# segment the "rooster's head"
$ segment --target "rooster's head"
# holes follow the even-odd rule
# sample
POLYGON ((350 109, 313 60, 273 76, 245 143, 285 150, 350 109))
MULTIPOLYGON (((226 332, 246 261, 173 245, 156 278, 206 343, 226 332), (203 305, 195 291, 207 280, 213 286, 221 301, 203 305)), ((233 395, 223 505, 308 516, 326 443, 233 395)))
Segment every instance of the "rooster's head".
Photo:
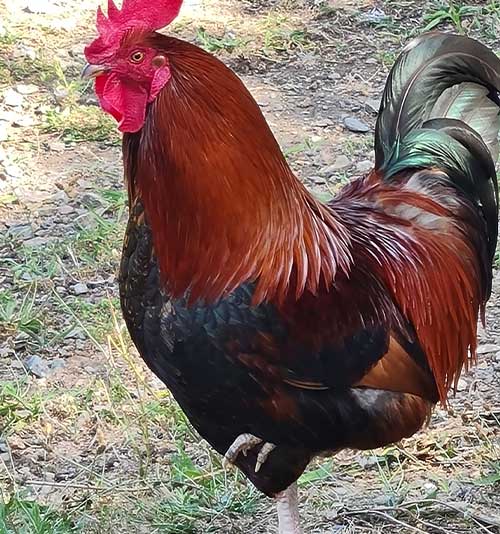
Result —
POLYGON ((183 0, 158 0, 154 3, 147 0, 124 0, 120 10, 112 1, 108 0, 107 17, 99 7, 97 14, 97 28, 99 37, 84 49, 88 64, 81 75, 87 78, 95 78, 95 89, 102 109, 113 115, 119 122, 119 129, 124 132, 136 132, 143 126, 147 104, 153 101, 161 90, 168 82, 171 76, 168 58, 154 47, 154 31, 169 25, 176 18, 183 0))

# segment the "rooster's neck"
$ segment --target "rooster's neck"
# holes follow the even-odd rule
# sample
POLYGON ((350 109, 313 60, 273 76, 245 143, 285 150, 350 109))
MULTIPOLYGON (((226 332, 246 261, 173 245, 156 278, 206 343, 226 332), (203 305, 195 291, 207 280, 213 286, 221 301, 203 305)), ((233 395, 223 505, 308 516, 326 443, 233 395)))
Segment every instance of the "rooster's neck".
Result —
POLYGON ((172 295, 179 296, 189 290, 192 299, 216 300, 247 281, 257 281, 254 302, 272 298, 283 299, 290 290, 298 296, 306 289, 315 292, 321 282, 330 285, 338 268, 348 269, 348 237, 344 228, 331 211, 316 201, 292 173, 257 104, 236 75, 216 59, 194 46, 169 38, 165 50, 171 65, 172 79, 151 106, 142 132, 124 138, 124 149, 128 179, 132 181, 145 206, 147 216, 153 232, 155 249, 163 279, 172 295))

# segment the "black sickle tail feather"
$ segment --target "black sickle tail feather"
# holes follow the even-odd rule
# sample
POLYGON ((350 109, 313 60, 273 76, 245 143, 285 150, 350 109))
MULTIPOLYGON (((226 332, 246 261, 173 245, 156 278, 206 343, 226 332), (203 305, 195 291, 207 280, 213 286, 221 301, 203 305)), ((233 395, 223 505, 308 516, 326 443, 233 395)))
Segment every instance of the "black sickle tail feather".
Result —
POLYGON ((500 60, 492 51, 473 39, 450 34, 432 33, 417 38, 408 45, 396 62, 388 78, 377 123, 375 146, 377 168, 388 181, 399 172, 409 169, 438 168, 446 172, 451 182, 474 202, 486 222, 489 259, 493 260, 496 248, 498 232, 498 187, 495 166, 499 154, 500 108, 500 60))

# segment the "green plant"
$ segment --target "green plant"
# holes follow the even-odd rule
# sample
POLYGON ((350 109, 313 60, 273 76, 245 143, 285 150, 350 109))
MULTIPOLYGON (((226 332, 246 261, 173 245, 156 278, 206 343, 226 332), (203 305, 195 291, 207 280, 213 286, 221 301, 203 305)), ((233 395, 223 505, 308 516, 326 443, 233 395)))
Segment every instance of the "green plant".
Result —
POLYGON ((436 10, 424 15, 424 22, 427 23, 422 32, 430 31, 443 22, 450 22, 460 34, 464 34, 463 19, 477 14, 481 8, 474 6, 460 5, 454 0, 449 0, 447 4, 439 3, 437 5, 436 10))
POLYGON ((36 307, 37 289, 37 284, 32 284, 25 293, 21 301, 9 291, 4 291, 0 293, 0 323, 4 332, 16 335, 19 331, 31 336, 35 336, 41 331, 43 324, 40 318, 41 311, 36 307))
POLYGON ((201 27, 197 29, 196 36, 197 41, 203 48, 209 52, 214 53, 224 50, 228 52, 232 52, 237 48, 245 44, 245 41, 230 34, 226 34, 220 38, 209 34, 205 28, 201 27))
POLYGON ((25 381, 20 380, 0 383, 0 428, 6 433, 13 429, 19 429, 37 419, 41 412, 42 408, 42 398, 40 394, 28 394, 29 388, 25 381))
POLYGON ((263 48, 264 52, 268 54, 274 52, 282 53, 297 49, 301 50, 312 47, 312 43, 305 29, 299 29, 291 27, 286 16, 278 14, 270 14, 265 20, 263 25, 264 33, 264 37, 263 48))
POLYGON ((41 505, 35 501, 26 499, 19 495, 15 495, 5 499, 0 499, 0 534, 73 534, 80 531, 66 516, 55 511, 49 507, 41 505))
POLYGON ((99 108, 92 106, 74 105, 70 105, 61 110, 52 109, 47 112, 44 119, 43 131, 49 133, 58 133, 66 143, 77 143, 87 141, 101 142, 108 145, 118 145, 120 141, 120 137, 117 132, 115 124, 111 118, 102 112, 99 108))

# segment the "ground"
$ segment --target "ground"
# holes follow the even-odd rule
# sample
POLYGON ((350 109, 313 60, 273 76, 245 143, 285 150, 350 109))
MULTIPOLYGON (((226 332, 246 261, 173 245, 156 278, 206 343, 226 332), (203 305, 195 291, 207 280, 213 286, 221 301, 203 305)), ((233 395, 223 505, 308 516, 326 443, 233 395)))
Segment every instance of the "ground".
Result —
MULTIPOLYGON (((116 275, 127 212, 116 124, 97 109, 92 87, 80 80, 83 47, 94 35, 95 0, 12 0, 0 10, 0 533, 235 533, 275 533, 277 528, 272 501, 259 495, 237 472, 222 470, 220 459, 194 432, 167 391, 142 364, 127 335, 118 309, 116 275)), ((461 4, 445 2, 337 0, 202 0, 185 4, 181 18, 168 30, 212 51, 236 71, 255 95, 295 171, 320 196, 330 195, 344 182, 367 171, 373 159, 372 140, 378 102, 388 70, 404 43, 430 26, 469 33, 500 52, 500 5, 497 0, 461 4)), ((437 409, 428 429, 400 444, 371 452, 345 451, 332 458, 314 462, 300 481, 301 509, 307 533, 473 533, 500 533, 500 275, 497 271, 485 329, 480 336, 479 365, 460 380, 457 394, 446 409, 437 409)))

